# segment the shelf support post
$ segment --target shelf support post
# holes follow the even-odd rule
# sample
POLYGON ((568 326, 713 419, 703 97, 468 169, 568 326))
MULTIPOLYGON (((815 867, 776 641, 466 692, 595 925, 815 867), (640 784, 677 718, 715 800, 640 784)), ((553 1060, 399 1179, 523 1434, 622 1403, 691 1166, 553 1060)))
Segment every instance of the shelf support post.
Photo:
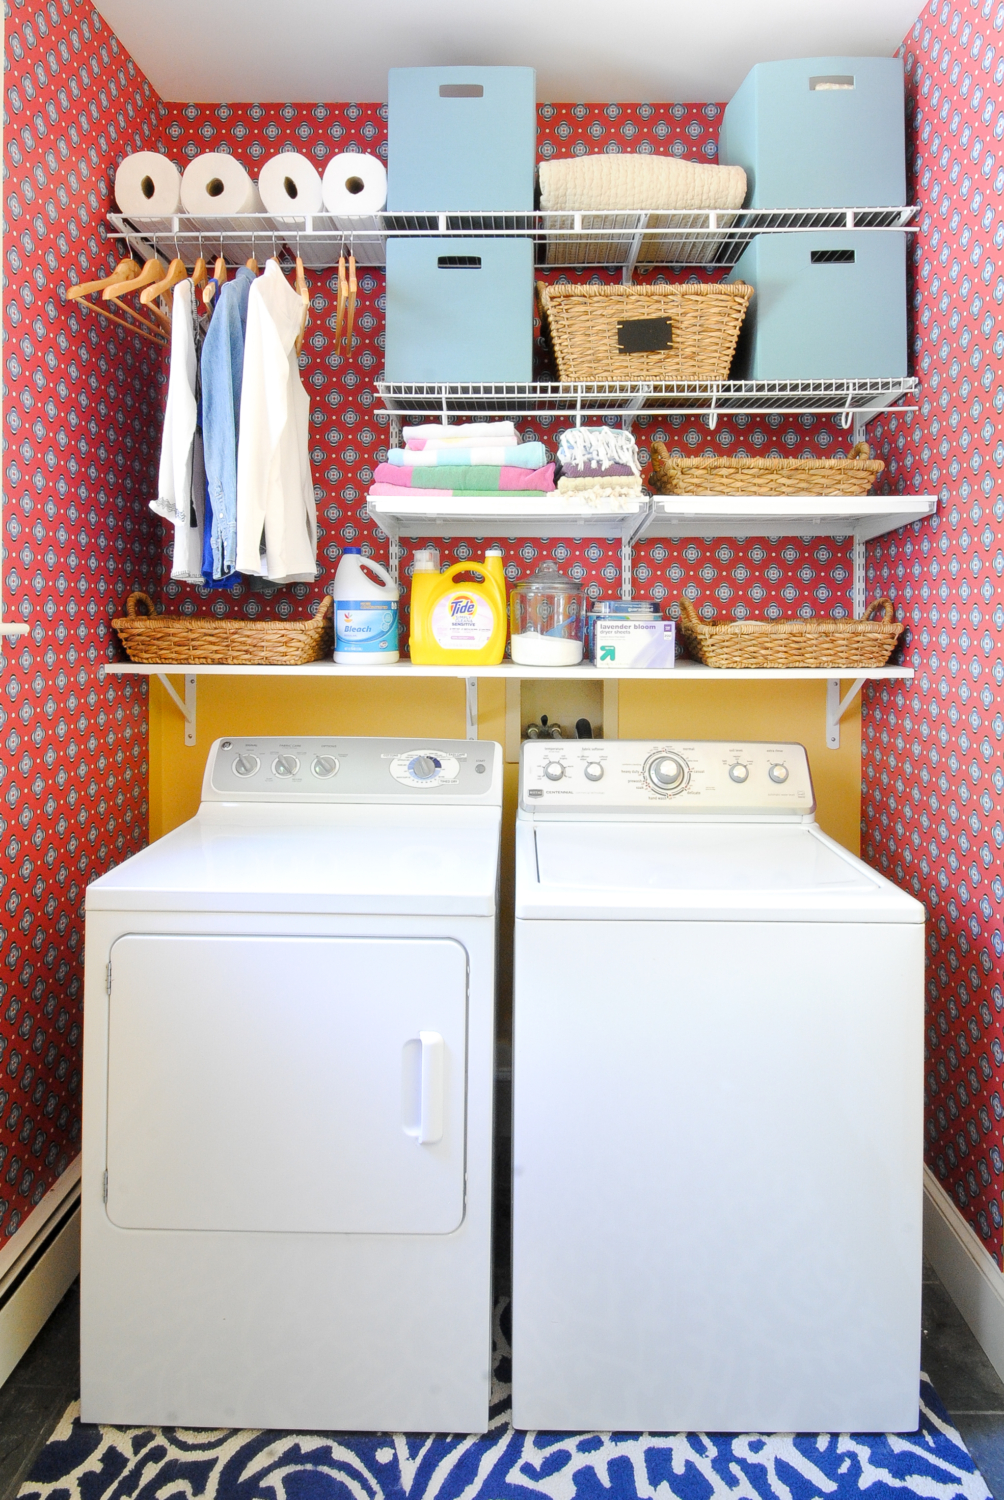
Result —
POLYGON ((466 723, 465 738, 469 740, 476 740, 478 736, 478 680, 476 676, 470 676, 465 679, 465 715, 466 723))
POLYGON ((156 672, 156 677, 181 713, 185 722, 184 742, 186 746, 194 747, 196 743, 196 723, 197 679, 194 674, 187 674, 184 679, 185 695, 183 699, 172 685, 166 673, 156 672))
POLYGON ((826 740, 827 748, 835 750, 840 748, 840 723, 844 715, 859 693, 867 679, 859 676, 853 682, 847 694, 841 700, 839 677, 827 680, 826 707, 826 740))
POLYGON ((855 532, 852 543, 852 561, 853 567, 852 590, 852 600, 853 618, 858 619, 864 618, 866 607, 866 542, 855 532))

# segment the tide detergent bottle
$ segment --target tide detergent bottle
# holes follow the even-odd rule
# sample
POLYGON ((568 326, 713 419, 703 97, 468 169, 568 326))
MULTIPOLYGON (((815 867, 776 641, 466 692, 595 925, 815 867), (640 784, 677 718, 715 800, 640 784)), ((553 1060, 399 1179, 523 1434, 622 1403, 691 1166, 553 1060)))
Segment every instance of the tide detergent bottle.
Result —
POLYGON ((494 665, 503 661, 507 632, 506 593, 502 551, 494 548, 487 551, 483 563, 462 560, 438 572, 438 554, 434 548, 416 553, 412 582, 410 630, 410 659, 418 665, 494 665))
POLYGON ((359 547, 346 547, 339 562, 334 579, 335 628, 334 659, 336 663, 358 663, 368 666, 393 663, 399 661, 398 640, 398 586, 384 567, 373 559, 363 557, 359 547))

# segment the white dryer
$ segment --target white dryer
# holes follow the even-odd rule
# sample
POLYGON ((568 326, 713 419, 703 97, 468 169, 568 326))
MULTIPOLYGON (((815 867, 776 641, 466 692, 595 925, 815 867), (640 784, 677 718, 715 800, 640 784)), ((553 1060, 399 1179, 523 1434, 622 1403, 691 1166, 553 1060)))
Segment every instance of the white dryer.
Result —
POLYGON ((914 1431, 918 1421, 922 1199, 923 908, 819 830, 807 758, 798 744, 533 742, 523 745, 516 847, 513 1091, 513 1409, 515 1426, 532 1429, 760 1431, 914 1431))
POLYGON ((487 1428, 491 1361, 491 1216, 494 980, 502 773, 495 743, 334 738, 217 740, 210 751, 198 815, 91 885, 87 893, 83 1188, 81 1404, 84 1421, 117 1424, 477 1432, 487 1428))

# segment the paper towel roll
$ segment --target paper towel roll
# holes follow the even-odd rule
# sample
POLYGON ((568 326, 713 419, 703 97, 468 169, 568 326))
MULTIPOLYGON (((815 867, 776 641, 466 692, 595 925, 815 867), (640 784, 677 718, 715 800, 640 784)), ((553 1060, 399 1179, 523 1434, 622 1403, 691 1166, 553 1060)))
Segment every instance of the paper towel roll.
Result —
POLYGON ((181 180, 181 202, 186 213, 197 215, 221 215, 232 216, 261 212, 261 201, 254 183, 244 167, 228 153, 206 153, 196 158, 186 167, 181 180))
POLYGON ((159 153, 145 151, 128 155, 116 170, 114 188, 116 203, 123 214, 142 216, 164 216, 178 213, 180 205, 181 176, 175 165, 165 156, 159 153))
POLYGON ((332 158, 325 169, 322 184, 323 203, 326 210, 333 215, 361 215, 378 213, 385 207, 387 192, 387 175, 385 165, 376 157, 360 153, 344 153, 332 158))
POLYGON ((272 159, 263 166, 259 175, 258 189, 265 211, 273 215, 290 214, 317 214, 323 209, 321 177, 312 162, 302 155, 286 152, 272 159))

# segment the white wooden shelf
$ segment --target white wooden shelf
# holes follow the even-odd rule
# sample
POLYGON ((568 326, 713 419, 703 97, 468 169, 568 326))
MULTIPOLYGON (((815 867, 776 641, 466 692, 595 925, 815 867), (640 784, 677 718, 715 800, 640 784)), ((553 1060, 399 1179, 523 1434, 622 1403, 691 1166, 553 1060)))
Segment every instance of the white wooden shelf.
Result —
POLYGON ((851 668, 718 669, 690 661, 682 661, 674 668, 610 669, 586 663, 571 667, 520 666, 509 661, 496 665, 469 666, 457 665, 417 665, 408 660, 382 666, 336 664, 329 659, 299 666, 277 665, 198 665, 171 663, 141 664, 129 662, 104 663, 104 671, 113 675, 252 676, 334 680, 354 678, 483 678, 560 680, 564 678, 685 681, 763 680, 768 681, 793 680, 826 681, 833 679, 908 680, 915 676, 912 667, 892 666, 862 670, 851 668))
POLYGON ((914 229, 915 206, 902 207, 856 207, 841 209, 652 210, 557 212, 382 212, 370 215, 177 215, 158 217, 109 214, 112 233, 144 257, 150 248, 191 263, 197 255, 220 252, 238 260, 254 252, 260 261, 271 254, 288 261, 298 253, 309 268, 325 268, 336 264, 340 254, 352 252, 360 265, 384 266, 389 238, 532 238, 538 267, 601 266, 620 269, 627 280, 636 265, 671 265, 719 268, 734 266, 755 235, 830 230, 865 232, 914 229))
POLYGON ((911 680, 915 674, 911 667, 889 666, 864 670, 815 668, 773 669, 716 669, 685 660, 672 669, 610 669, 586 663, 572 667, 545 667, 523 666, 508 662, 490 666, 416 665, 407 660, 381 667, 338 664, 328 660, 298 666, 105 663, 105 673, 157 677, 185 720, 185 745, 196 745, 197 681, 200 676, 279 677, 287 680, 414 679, 442 678, 465 681, 466 738, 478 739, 477 686, 479 679, 501 679, 514 686, 523 680, 654 681, 683 683, 745 680, 760 681, 820 681, 826 683, 825 736, 828 748, 837 749, 840 743, 840 721, 867 680, 911 680), (169 680, 173 674, 184 677, 183 697, 169 680), (841 679, 852 682, 848 692, 841 698, 841 679))
POLYGON ((851 536, 863 542, 935 514, 937 506, 937 496, 789 497, 767 496, 655 496, 641 537, 714 537, 851 536))

